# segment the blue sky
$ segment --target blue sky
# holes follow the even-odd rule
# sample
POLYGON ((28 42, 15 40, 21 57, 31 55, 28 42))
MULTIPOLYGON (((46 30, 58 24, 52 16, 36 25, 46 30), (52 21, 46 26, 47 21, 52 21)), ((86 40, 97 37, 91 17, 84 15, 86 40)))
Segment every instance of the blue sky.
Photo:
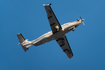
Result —
POLYGON ((78 70, 76 69, 83 70, 105 70, 105 22, 105 0, 59 0, 61 1, 55 0, 0 0, 0 40, 1 44, 0 49, 0 70, 78 70), (56 42, 57 41, 52 41, 48 43, 36 47, 34 46, 30 47, 28 51, 24 52, 21 46, 22 45, 18 45, 19 42, 17 38, 17 33, 22 33, 25 38, 29 40, 32 40, 37 38, 43 34, 51 30, 48 21, 46 12, 43 6, 43 4, 49 4, 47 3, 52 3, 51 7, 52 7, 53 10, 61 25, 65 23, 74 21, 79 18, 80 15, 84 20, 85 18, 85 25, 84 27, 82 23, 79 27, 76 28, 74 32, 67 33, 66 35, 69 42, 74 55, 73 58, 69 59, 56 42))

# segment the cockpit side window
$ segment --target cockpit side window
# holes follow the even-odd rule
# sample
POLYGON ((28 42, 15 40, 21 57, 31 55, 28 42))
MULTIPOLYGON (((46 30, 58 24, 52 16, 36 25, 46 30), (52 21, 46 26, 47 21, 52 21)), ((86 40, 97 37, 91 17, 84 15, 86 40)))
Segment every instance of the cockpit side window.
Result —
POLYGON ((79 21, 79 19, 76 20, 79 21))

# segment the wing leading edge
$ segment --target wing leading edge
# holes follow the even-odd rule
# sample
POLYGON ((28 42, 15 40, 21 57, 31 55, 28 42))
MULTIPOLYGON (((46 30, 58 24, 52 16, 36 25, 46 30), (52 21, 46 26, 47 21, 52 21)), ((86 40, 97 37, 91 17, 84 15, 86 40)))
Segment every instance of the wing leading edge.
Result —
POLYGON ((66 36, 56 39, 57 42, 60 46, 64 52, 65 52, 69 59, 74 56, 73 55, 73 54, 69 44, 67 40, 66 36))
POLYGON ((52 4, 47 4, 49 5, 42 5, 44 6, 47 13, 48 21, 49 19, 50 26, 52 30, 53 34, 55 34, 61 30, 62 28, 60 24, 59 23, 59 22, 56 17, 53 11, 50 6, 52 4))

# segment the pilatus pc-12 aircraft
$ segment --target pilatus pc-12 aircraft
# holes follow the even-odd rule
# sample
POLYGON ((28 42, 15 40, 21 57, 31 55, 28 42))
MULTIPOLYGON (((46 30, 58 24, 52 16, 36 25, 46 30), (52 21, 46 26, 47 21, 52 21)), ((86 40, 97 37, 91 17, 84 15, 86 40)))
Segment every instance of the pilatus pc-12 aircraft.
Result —
POLYGON ((77 20, 73 22, 66 23, 62 25, 61 26, 55 15, 53 11, 50 6, 52 4, 50 4, 45 5, 44 3, 43 7, 44 6, 47 13, 47 15, 50 25, 52 31, 50 31, 48 32, 36 39, 31 41, 29 41, 23 37, 21 33, 17 34, 17 36, 20 42, 19 45, 20 43, 23 48, 25 52, 26 51, 27 51, 29 47, 34 46, 32 45, 36 46, 49 42, 53 40, 57 40, 56 41, 60 46, 64 52, 65 52, 69 59, 72 57, 73 57, 73 55, 72 51, 68 42, 65 34, 71 31, 75 31, 73 30, 81 24, 81 23, 85 24, 83 23, 84 19, 80 18, 80 20, 77 20))

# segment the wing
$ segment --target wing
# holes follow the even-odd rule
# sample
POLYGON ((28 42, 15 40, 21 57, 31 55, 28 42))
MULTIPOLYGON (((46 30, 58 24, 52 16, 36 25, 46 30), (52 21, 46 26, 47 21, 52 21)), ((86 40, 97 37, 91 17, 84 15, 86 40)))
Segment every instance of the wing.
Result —
POLYGON ((47 13, 47 16, 52 30, 53 34, 54 34, 60 31, 62 28, 57 19, 53 11, 50 6, 52 4, 47 4, 49 5, 42 5, 44 6, 47 13))
POLYGON ((66 36, 56 39, 57 42, 60 46, 64 52, 65 52, 69 59, 74 56, 73 55, 73 54, 69 44, 67 40, 66 36))

